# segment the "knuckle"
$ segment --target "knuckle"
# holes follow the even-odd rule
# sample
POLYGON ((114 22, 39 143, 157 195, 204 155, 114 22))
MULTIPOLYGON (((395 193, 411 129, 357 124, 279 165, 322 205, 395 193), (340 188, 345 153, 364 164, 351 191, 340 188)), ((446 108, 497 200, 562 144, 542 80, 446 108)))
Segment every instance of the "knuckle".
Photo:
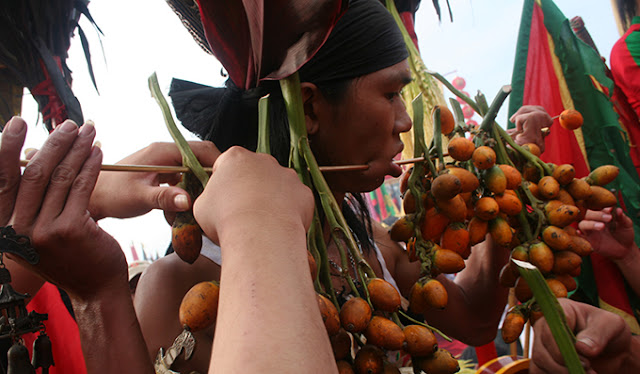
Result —
POLYGON ((73 184, 72 186, 73 190, 84 193, 87 193, 92 191, 95 185, 95 182, 89 178, 85 176, 79 175, 79 176, 74 179, 76 180, 73 180, 73 184))
POLYGON ((16 190, 19 184, 19 180, 18 178, 14 178, 8 175, 2 174, 0 174, 0 196, 7 194, 8 192, 16 190))
POLYGON ((54 170, 51 176, 50 181, 55 184, 62 185, 68 185, 72 183, 75 176, 75 171, 69 167, 65 165, 58 165, 54 170))
POLYGON ((37 162, 33 162, 26 167, 24 172, 22 176, 22 181, 24 182, 36 184, 44 184, 49 182, 45 180, 46 174, 41 164, 37 162))

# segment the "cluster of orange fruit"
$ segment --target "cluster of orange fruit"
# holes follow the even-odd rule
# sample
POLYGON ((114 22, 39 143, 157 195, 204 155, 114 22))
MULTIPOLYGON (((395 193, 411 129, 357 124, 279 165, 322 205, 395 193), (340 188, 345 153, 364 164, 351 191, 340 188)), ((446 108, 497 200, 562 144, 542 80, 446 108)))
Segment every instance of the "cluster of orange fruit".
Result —
MULTIPOLYGON (((410 260, 422 262, 423 276, 411 289, 409 310, 422 314, 429 308, 444 308, 447 303, 446 289, 434 278, 440 273, 458 273, 465 267, 464 260, 470 256, 472 246, 484 241, 488 233, 496 246, 511 250, 511 258, 529 262, 537 267, 545 277, 550 288, 557 297, 564 297, 577 286, 573 278, 580 273, 581 258, 592 253, 591 245, 570 225, 582 219, 588 209, 599 210, 617 204, 617 199, 612 192, 603 187, 615 179, 619 171, 617 167, 608 165, 597 168, 586 178, 575 178, 575 171, 572 165, 555 165, 541 161, 539 149, 535 144, 502 148, 502 157, 496 154, 503 140, 486 137, 481 141, 477 132, 475 142, 466 137, 463 131, 459 136, 453 133, 454 126, 446 123, 452 116, 446 107, 441 107, 442 134, 449 135, 448 154, 454 161, 422 169, 425 173, 411 186, 411 174, 415 172, 415 166, 401 177, 400 184, 405 215, 396 221, 389 231, 393 240, 405 242, 410 260)), ((501 285, 514 288, 517 299, 522 303, 510 311, 503 326, 503 337, 506 342, 516 341, 526 320, 537 308, 532 299, 532 292, 513 263, 509 261, 502 270, 500 277, 501 285)), ((561 127, 569 129, 578 128, 582 123, 582 116, 572 109, 560 116, 561 127)))
POLYGON ((394 315, 401 307, 401 297, 396 288, 384 279, 374 278, 369 280, 367 290, 371 304, 361 297, 352 297, 342 305, 339 311, 331 300, 318 293, 318 301, 323 319, 330 339, 336 361, 341 374, 354 373, 362 374, 385 373, 399 373, 399 369, 386 361, 385 351, 403 351, 411 355, 414 368, 430 373, 456 373, 459 369, 458 361, 445 349, 439 349, 435 335, 428 327, 418 324, 403 325, 397 320, 392 320, 394 315), (367 342, 359 348, 352 358, 353 336, 357 338, 364 336, 367 342))

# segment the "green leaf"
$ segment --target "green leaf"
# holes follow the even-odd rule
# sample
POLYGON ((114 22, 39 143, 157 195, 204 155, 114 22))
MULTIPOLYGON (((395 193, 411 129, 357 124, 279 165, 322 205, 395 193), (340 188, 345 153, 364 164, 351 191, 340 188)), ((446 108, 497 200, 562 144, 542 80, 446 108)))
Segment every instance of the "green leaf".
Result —
POLYGON ((570 374, 586 373, 585 372, 574 346, 576 339, 572 332, 567 325, 564 313, 554 294, 551 291, 547 283, 538 269, 530 263, 513 259, 511 260, 516 264, 521 275, 525 280, 533 292, 535 299, 542 311, 565 362, 565 364, 570 374))

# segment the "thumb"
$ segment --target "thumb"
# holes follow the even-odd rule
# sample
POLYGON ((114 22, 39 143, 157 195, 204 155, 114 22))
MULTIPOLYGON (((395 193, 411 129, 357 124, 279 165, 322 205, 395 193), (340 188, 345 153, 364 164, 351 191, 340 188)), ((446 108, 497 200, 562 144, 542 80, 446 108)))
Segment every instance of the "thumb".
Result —
POLYGON ((179 212, 188 210, 191 206, 191 202, 188 193, 184 190, 175 186, 164 186, 160 187, 152 187, 153 193, 149 194, 151 200, 150 205, 155 209, 160 209, 167 212, 179 212))
POLYGON ((605 351, 617 352, 625 348, 625 337, 630 336, 626 323, 618 316, 612 313, 610 313, 605 316, 597 316, 592 314, 585 320, 585 328, 576 335, 576 348, 579 354, 591 358, 596 357, 605 351))

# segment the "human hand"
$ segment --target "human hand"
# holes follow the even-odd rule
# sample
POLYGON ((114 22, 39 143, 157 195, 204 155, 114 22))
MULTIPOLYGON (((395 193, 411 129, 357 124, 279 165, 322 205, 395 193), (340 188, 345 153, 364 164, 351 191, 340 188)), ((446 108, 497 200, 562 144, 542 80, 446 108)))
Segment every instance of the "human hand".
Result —
POLYGON ((214 164, 212 176, 203 192, 194 204, 194 216, 208 237, 215 242, 219 242, 221 236, 231 227, 243 227, 248 232, 255 229, 252 224, 264 225, 293 223, 301 225, 307 230, 313 217, 314 201, 310 189, 301 183, 294 170, 280 166, 274 158, 269 155, 251 152, 240 147, 232 147, 221 155, 214 164))
MULTIPOLYGON (((180 180, 180 174, 130 172, 107 172, 100 173, 96 187, 91 197, 89 209, 93 218, 97 220, 107 217, 126 218, 142 215, 153 209, 163 209, 171 222, 171 213, 188 210, 192 203, 188 194, 182 189, 175 186, 180 180)), ((157 165, 182 166, 182 157, 175 143, 154 143, 122 160, 117 164, 157 165)), ((212 142, 205 141, 193 141, 188 143, 203 166, 211 166, 220 153, 212 142)))
POLYGON ((21 149, 26 137, 27 126, 23 119, 18 117, 13 117, 5 126, 2 133, 2 141, 0 144, 0 226, 6 226, 12 214, 20 182, 21 170, 19 164, 21 149))
POLYGON ((543 107, 539 106, 526 105, 522 107, 511 116, 510 122, 515 123, 516 128, 508 131, 516 143, 520 145, 531 143, 537 144, 541 151, 543 153, 545 145, 542 129, 546 127, 550 127, 553 123, 553 120, 543 107))
POLYGON ((127 264, 123 253, 115 240, 95 224, 87 210, 89 199, 100 169, 102 154, 99 148, 92 146, 95 130, 92 124, 85 124, 80 131, 73 121, 66 121, 50 134, 42 149, 35 154, 20 176, 19 151, 23 145, 26 126, 22 120, 14 118, 10 123, 9 130, 3 133, 0 154, 11 156, 0 161, 0 176, 13 181, 8 185, 15 186, 2 195, 3 207, 7 206, 5 196, 13 195, 15 203, 8 211, 9 217, 6 223, 12 225, 17 234, 28 236, 40 257, 39 264, 31 265, 18 256, 10 256, 17 262, 39 274, 44 278, 66 290, 72 298, 89 298, 119 281, 126 287, 127 275, 127 264), (19 130, 21 135, 12 134, 14 130, 19 130))
POLYGON ((600 211, 596 211, 588 210, 583 220, 579 222, 578 227, 592 245, 593 249, 597 252, 613 261, 619 261, 624 260, 628 256, 638 251, 636 244, 635 246, 633 223, 631 219, 625 215, 621 208, 608 207, 600 211))
MULTIPOLYGON (((568 327, 576 334, 576 350, 587 373, 613 373, 624 367, 624 362, 629 356, 631 349, 631 333, 627 324, 621 317, 613 313, 586 304, 564 298, 558 300, 564 311, 568 327)), ((545 319, 540 319, 534 326, 534 341, 532 351, 532 359, 529 369, 530 374, 541 373, 568 373, 562 357, 545 319)))

